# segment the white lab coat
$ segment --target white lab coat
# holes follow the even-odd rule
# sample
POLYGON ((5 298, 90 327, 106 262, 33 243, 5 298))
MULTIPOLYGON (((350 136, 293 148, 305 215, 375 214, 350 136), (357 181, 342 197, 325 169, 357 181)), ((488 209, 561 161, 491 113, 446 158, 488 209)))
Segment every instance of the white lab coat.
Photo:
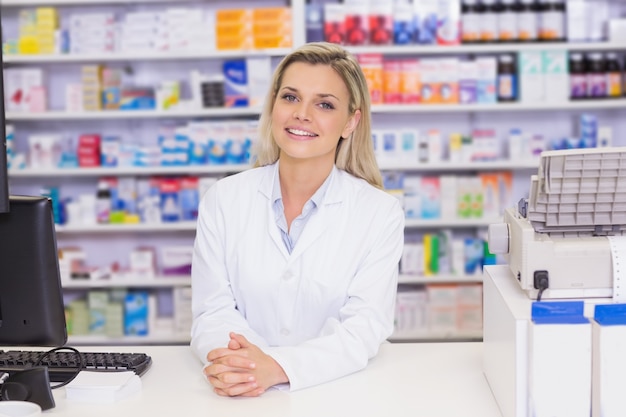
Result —
POLYGON ((271 200, 274 176, 278 174, 277 164, 249 170, 222 179, 207 191, 200 205, 192 268, 192 301, 193 319, 191 348, 205 364, 207 353, 214 348, 227 346, 229 331, 239 332, 276 360, 289 378, 291 390, 301 389, 340 377, 364 368, 393 330, 398 268, 404 241, 404 213, 396 198, 337 168, 322 203, 308 221, 291 255, 286 249, 277 226, 271 200))

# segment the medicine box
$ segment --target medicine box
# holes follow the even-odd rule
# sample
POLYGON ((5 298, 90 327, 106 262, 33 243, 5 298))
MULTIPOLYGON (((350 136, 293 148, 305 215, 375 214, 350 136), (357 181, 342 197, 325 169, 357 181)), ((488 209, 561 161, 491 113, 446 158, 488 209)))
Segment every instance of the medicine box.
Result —
POLYGON ((245 59, 236 59, 232 60, 226 60, 223 64, 223 73, 225 80, 224 90, 225 100, 225 107, 245 107, 249 105, 248 80, 248 75, 246 61, 245 59))
POLYGON ((127 294, 125 300, 124 333, 128 336, 132 335, 143 336, 148 335, 148 293, 144 291, 132 291, 127 294))

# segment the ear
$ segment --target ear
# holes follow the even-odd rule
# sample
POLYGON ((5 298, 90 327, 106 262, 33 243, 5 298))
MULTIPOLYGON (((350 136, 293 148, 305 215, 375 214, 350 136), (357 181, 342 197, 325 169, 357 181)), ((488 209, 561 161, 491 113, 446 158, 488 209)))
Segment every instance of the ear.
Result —
POLYGON ((361 117, 361 113, 360 109, 357 109, 354 113, 348 120, 344 129, 341 136, 343 138, 349 138, 350 136, 356 128, 357 127, 361 117))

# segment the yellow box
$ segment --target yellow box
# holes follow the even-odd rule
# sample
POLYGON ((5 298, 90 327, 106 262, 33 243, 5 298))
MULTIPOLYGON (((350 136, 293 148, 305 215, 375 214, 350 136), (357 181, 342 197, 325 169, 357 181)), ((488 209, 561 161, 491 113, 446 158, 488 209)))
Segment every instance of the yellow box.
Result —
POLYGON ((21 25, 19 29, 19 36, 21 37, 32 36, 36 36, 37 32, 37 26, 34 24, 30 24, 26 25, 21 25))
POLYGON ((52 7, 40 7, 35 10, 35 13, 38 20, 41 19, 57 19, 58 17, 57 9, 52 7))
POLYGON ((20 54, 38 54, 40 50, 39 49, 39 44, 36 37, 30 36, 21 36, 18 41, 18 50, 20 54))

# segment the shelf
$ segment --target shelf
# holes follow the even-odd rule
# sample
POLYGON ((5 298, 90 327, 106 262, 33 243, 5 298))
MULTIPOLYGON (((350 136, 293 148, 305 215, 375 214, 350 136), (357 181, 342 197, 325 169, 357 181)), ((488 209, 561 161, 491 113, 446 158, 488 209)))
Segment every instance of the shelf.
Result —
POLYGON ((385 171, 399 170, 400 171, 478 171, 489 170, 523 170, 538 169, 539 165, 539 159, 536 160, 520 161, 499 160, 497 161, 488 161, 466 162, 453 163, 448 161, 444 161, 435 163, 413 163, 409 162, 399 163, 379 163, 380 170, 385 171))
POLYGON ((442 45, 399 45, 377 46, 373 45, 365 46, 345 46, 349 51, 355 54, 370 53, 379 53, 389 55, 431 55, 454 54, 489 53, 514 52, 533 51, 556 50, 581 51, 600 51, 625 50, 626 46, 624 43, 600 42, 537 42, 533 43, 504 43, 482 44, 442 45))
POLYGON ((187 275, 182 276, 157 276, 151 279, 139 278, 117 278, 97 280, 66 280, 62 282, 63 289, 76 289, 99 288, 157 288, 180 287, 186 287, 191 285, 191 277, 187 275))
POLYGON ((479 218, 457 219, 405 219, 405 228, 425 228, 448 227, 480 227, 487 226, 494 223, 502 223, 502 217, 498 217, 496 218, 479 218))
POLYGON ((424 330, 420 331, 395 333, 387 339, 391 342, 408 342, 431 341, 478 341, 482 340, 483 334, 482 330, 464 331, 435 331, 424 330))
POLYGON ((70 345, 96 346, 100 345, 117 346, 142 345, 159 344, 165 344, 169 345, 176 344, 189 344, 191 339, 189 334, 186 333, 182 334, 177 334, 146 336, 135 336, 109 337, 105 335, 69 335, 67 344, 70 345))
POLYGON ((30 64, 71 63, 98 62, 120 62, 135 61, 188 60, 222 59, 242 57, 281 57, 286 55, 293 49, 281 48, 273 48, 275 49, 253 50, 228 50, 220 51, 216 50, 202 51, 151 52, 125 53, 74 54, 36 54, 28 55, 6 54, 3 58, 5 64, 30 64))
POLYGON ((27 121, 74 120, 135 119, 154 119, 208 117, 258 116, 261 112, 261 107, 234 107, 232 108, 219 108, 188 110, 137 110, 117 111, 113 110, 103 111, 77 112, 58 111, 36 112, 29 113, 25 112, 10 112, 6 114, 6 120, 11 122, 22 121, 27 121))
MULTIPOLYGON (((82 6, 114 4, 119 5, 129 5, 129 0, 0 0, 0 7, 16 7, 27 6, 31 7, 34 6, 38 7, 67 5, 82 6)), ((156 4, 161 3, 172 3, 172 0, 135 0, 131 3, 140 4, 148 4, 152 3, 156 4)))
MULTIPOLYGON (((520 111, 543 111, 589 109, 622 109, 626 107, 626 99, 600 99, 598 100, 586 100, 563 102, 514 103, 472 104, 439 104, 435 105, 421 104, 384 104, 371 106, 372 113, 386 114, 413 113, 497 112, 520 111)), ((53 111, 33 113, 21 112, 10 112, 6 114, 6 120, 10 122, 29 121, 74 120, 134 119, 216 117, 257 116, 261 114, 261 107, 242 107, 238 108, 223 108, 188 110, 171 110, 167 111, 147 110, 74 112, 58 111, 53 111)))
MULTIPOLYGON (((143 167, 108 167, 78 168, 14 169, 9 171, 10 179, 25 178, 61 177, 131 176, 170 175, 191 175, 224 174, 244 171, 252 167, 248 164, 226 164, 221 165, 165 166, 143 167)), ((445 171, 449 172, 456 171, 510 170, 525 170, 538 169, 538 161, 531 160, 521 162, 501 161, 454 163, 447 162, 422 164, 408 163, 381 163, 379 166, 382 171, 398 170, 403 171, 445 171)))
POLYGON ((468 275, 441 274, 430 276, 404 274, 400 274, 398 280, 398 284, 429 284, 452 283, 482 283, 483 279, 482 274, 468 275))
POLYGON ((57 234, 99 233, 126 232, 153 232, 176 231, 196 231, 196 221, 180 221, 171 223, 149 224, 142 223, 136 224, 105 224, 83 225, 57 225, 56 230, 57 234))
POLYGON ((622 109, 626 107, 626 99, 622 98, 616 99, 610 99, 605 99, 556 102, 522 103, 518 102, 473 104, 384 104, 372 105, 371 109, 373 113, 378 113, 382 114, 391 113, 395 114, 402 113, 431 113, 436 112, 440 113, 471 112, 498 112, 521 111, 543 111, 589 109, 622 109))
POLYGON ((137 167, 105 167, 83 168, 60 168, 38 169, 16 169, 8 171, 11 179, 18 178, 62 177, 84 177, 107 176, 139 176, 162 175, 192 175, 215 174, 223 174, 235 172, 240 172, 250 168, 249 164, 227 164, 223 165, 173 166, 137 167))
MULTIPOLYGON (((196 221, 180 221, 171 223, 149 224, 140 223, 138 224, 105 224, 83 225, 56 225, 57 234, 103 233, 124 232, 154 232, 177 231, 196 231, 196 221)), ((425 228, 448 227, 480 227, 502 222, 501 218, 473 218, 469 219, 405 219, 405 228, 425 228)))

